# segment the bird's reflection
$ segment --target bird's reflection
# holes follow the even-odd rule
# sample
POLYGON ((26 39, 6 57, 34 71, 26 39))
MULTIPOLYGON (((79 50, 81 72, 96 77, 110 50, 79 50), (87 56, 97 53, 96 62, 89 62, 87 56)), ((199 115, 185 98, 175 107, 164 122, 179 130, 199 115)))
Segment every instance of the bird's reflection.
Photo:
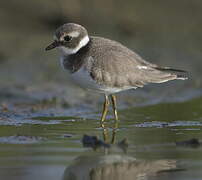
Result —
POLYGON ((152 161, 142 160, 138 160, 134 157, 126 155, 128 147, 128 143, 126 138, 119 142, 115 143, 117 126, 116 125, 112 132, 111 141, 112 144, 109 143, 108 135, 108 131, 104 126, 103 131, 104 140, 103 141, 96 136, 92 136, 84 135, 82 141, 84 147, 90 147, 94 150, 90 155, 82 156, 77 157, 69 167, 64 171, 63 180, 124 180, 122 179, 131 180, 147 180, 155 176, 159 176, 160 172, 163 172, 171 170, 176 170, 176 160, 158 160, 152 161), (119 151, 119 154, 114 154, 112 149, 115 147, 120 149, 123 151, 119 151), (97 151, 98 148, 101 151, 97 151))
POLYGON ((161 172, 171 170, 176 168, 176 160, 164 160, 148 161, 138 160, 133 157, 128 156, 124 155, 118 155, 112 154, 104 155, 96 153, 88 156, 81 156, 75 159, 74 163, 66 169, 64 173, 63 180, 124 180, 122 179, 131 180, 140 180, 149 179, 149 177, 153 177, 157 175, 161 172))
POLYGON ((111 140, 109 138, 109 132, 108 128, 105 123, 106 122, 102 122, 101 126, 103 131, 103 138, 106 143, 109 143, 114 144, 116 140, 116 134, 118 127, 118 121, 114 121, 112 129, 112 133, 111 140))

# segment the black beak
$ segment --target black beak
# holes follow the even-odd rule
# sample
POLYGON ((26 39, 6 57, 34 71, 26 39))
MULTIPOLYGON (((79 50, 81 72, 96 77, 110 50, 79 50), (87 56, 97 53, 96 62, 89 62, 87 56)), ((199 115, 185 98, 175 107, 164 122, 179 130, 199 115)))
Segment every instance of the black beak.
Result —
POLYGON ((59 46, 59 42, 57 41, 55 41, 49 45, 44 49, 47 51, 53 49, 59 46))

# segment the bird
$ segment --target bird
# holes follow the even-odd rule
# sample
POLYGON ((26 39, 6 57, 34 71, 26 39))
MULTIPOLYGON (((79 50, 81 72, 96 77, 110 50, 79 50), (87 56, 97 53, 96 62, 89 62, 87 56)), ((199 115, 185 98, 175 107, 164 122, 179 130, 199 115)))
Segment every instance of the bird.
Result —
POLYGON ((110 104, 111 101, 115 122, 118 122, 116 95, 119 92, 131 89, 141 88, 147 84, 156 83, 163 83, 172 80, 187 80, 187 72, 183 70, 170 68, 171 67, 162 67, 144 60, 142 57, 119 42, 102 37, 88 35, 87 29, 78 24, 72 23, 66 23, 56 29, 53 37, 54 41, 44 49, 47 51, 55 48, 59 50, 60 54, 60 61, 63 68, 68 71, 72 79, 75 83, 88 90, 104 94, 104 101, 101 119, 101 126, 105 121, 110 104))
POLYGON ((167 173, 172 172, 181 171, 185 169, 177 167, 177 160, 157 159, 159 160, 140 160, 135 157, 126 155, 119 153, 120 154, 115 153, 103 154, 99 153, 96 154, 91 152, 89 155, 85 155, 79 156, 75 159, 73 161, 64 171, 62 180, 89 180, 87 179, 95 180, 99 180, 103 179, 108 180, 120 180, 124 179, 131 180, 136 180, 159 179, 163 179, 167 173))

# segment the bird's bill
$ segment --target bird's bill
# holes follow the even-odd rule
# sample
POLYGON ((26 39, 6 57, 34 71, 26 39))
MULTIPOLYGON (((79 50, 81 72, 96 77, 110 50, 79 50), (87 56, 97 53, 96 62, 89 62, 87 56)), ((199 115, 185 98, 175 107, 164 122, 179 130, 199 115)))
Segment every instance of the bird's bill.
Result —
POLYGON ((44 49, 47 51, 53 49, 59 46, 59 43, 56 41, 55 41, 49 45, 44 49))

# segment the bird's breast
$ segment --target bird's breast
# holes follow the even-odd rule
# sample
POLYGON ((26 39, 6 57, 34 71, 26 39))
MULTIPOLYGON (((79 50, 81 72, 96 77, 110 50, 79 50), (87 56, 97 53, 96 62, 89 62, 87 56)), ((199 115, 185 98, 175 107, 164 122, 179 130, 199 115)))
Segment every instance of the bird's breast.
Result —
POLYGON ((86 68, 85 67, 81 67, 79 70, 73 73, 70 74, 71 78, 73 81, 75 83, 81 87, 84 88, 91 90, 95 90, 100 88, 100 85, 94 80, 93 79, 90 75, 90 74, 86 68))
POLYGON ((62 56, 60 59, 60 63, 63 69, 67 70, 71 73, 73 73, 77 71, 82 67, 83 63, 82 59, 75 58, 70 56, 62 56))

